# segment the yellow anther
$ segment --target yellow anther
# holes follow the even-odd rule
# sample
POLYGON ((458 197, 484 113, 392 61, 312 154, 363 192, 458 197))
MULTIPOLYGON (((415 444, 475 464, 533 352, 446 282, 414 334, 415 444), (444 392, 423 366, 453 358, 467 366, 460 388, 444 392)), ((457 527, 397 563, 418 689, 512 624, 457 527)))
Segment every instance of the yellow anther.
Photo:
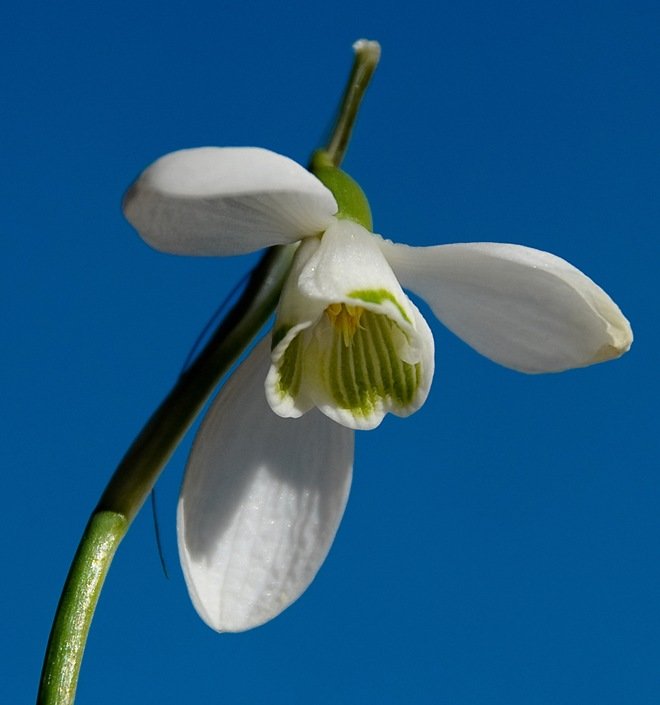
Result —
POLYGON ((348 347, 351 343, 356 331, 360 326, 360 319, 364 311, 363 307, 338 303, 333 303, 326 308, 325 312, 334 328, 338 331, 342 337, 345 346, 348 347))

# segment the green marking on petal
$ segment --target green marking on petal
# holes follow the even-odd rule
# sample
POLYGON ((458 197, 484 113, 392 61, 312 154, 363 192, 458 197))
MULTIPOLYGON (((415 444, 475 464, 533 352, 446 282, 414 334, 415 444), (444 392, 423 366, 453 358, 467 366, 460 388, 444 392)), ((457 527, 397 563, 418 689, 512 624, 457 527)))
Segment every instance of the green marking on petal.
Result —
POLYGON ((303 349, 302 335, 298 334, 291 342, 288 346, 281 359, 278 370, 279 379, 278 380, 277 389, 282 398, 288 396, 295 397, 299 391, 302 377, 303 365, 302 355, 303 349))
POLYGON ((368 303, 380 305, 385 301, 389 301, 394 304, 406 322, 411 323, 411 321, 405 310, 392 293, 385 289, 375 289, 371 290, 357 290, 349 293, 348 297, 368 303))
MULTIPOLYGON (((381 406, 403 409, 410 406, 414 401, 421 379, 421 363, 411 364, 401 359, 397 341, 401 341, 403 331, 397 323, 383 314, 379 314, 357 307, 334 304, 325 311, 331 337, 321 353, 319 373, 327 392, 340 409, 347 409, 357 417, 369 417, 381 406), (351 319, 357 321, 357 326, 349 325, 351 319)), ((383 292, 382 299, 388 298, 388 292, 383 292)))

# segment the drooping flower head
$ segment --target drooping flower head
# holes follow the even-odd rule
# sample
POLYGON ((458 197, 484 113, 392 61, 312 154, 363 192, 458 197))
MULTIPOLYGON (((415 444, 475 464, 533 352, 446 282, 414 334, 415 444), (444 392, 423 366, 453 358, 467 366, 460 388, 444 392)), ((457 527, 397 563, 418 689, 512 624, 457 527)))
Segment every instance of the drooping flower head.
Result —
POLYGON ((616 358, 629 349, 633 337, 629 324, 611 298, 581 271, 554 255, 518 245, 487 243, 457 244, 418 248, 394 243, 372 233, 369 206, 351 177, 331 167, 318 169, 315 176, 287 158, 260 148, 204 148, 173 152, 152 164, 128 191, 123 205, 127 218, 150 245, 167 252, 195 255, 238 255, 271 245, 299 243, 280 301, 271 338, 259 344, 218 395, 195 441, 182 489, 178 512, 180 556, 192 600, 203 619, 218 631, 240 631, 268 621, 292 603, 307 588, 331 547, 351 486, 353 430, 376 428, 388 411, 403 417, 418 409, 427 398, 434 372, 434 342, 429 326, 403 289, 422 295, 440 321, 476 350, 502 365, 527 373, 555 372, 616 358))

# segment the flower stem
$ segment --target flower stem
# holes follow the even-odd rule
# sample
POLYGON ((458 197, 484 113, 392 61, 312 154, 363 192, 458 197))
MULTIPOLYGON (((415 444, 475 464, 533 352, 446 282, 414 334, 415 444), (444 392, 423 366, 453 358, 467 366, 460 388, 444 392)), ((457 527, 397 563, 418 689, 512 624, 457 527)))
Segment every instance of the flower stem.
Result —
POLYGON ((160 472, 220 379, 266 321, 274 309, 291 263, 294 246, 269 249, 252 273, 245 291, 191 366, 187 369, 136 439, 119 465, 91 516, 68 574, 53 624, 45 658, 37 701, 39 705, 69 705, 73 702, 86 639, 103 583, 116 549, 153 486, 160 472))
MULTIPOLYGON (((154 485, 162 469, 221 378, 261 328, 275 308, 295 250, 294 245, 269 249, 253 271, 244 292, 195 360, 185 371, 130 447, 111 479, 90 518, 69 571, 55 616, 46 652, 37 699, 38 705, 72 705, 88 633, 104 581, 117 548, 154 485)), ((354 44, 355 59, 328 145, 319 156, 324 165, 339 166, 344 156, 361 101, 380 56, 380 47, 377 42, 361 40, 354 44)))
POLYGON ((361 102, 380 58, 381 49, 378 42, 360 39, 353 46, 355 57, 352 69, 347 83, 328 145, 325 149, 331 163, 338 168, 341 164, 347 148, 361 102))
POLYGON ((114 554, 129 526, 128 520, 121 513, 110 511, 95 511, 90 518, 69 571, 52 628, 45 660, 37 703, 41 705, 56 705, 73 703, 80 668, 86 640, 100 592, 114 554))

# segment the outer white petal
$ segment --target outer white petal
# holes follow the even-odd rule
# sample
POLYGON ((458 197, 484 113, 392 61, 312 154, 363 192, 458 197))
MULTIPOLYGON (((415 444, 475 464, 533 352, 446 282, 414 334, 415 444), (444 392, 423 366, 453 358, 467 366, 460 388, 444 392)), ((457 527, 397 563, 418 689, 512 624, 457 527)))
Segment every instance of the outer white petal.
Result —
POLYGON ((528 373, 560 371, 584 366, 618 357, 628 350, 632 341, 632 332, 628 322, 612 299, 588 277, 566 261, 549 253, 517 245, 488 243, 457 244, 420 248, 382 242, 382 249, 404 286, 415 291, 426 299, 439 319, 456 334, 482 354, 505 366, 528 373))
POLYGON ((242 631, 269 621, 297 599, 311 582, 327 554, 344 511, 352 477, 353 433, 313 410, 300 419, 283 419, 275 415, 265 402, 263 382, 269 360, 269 342, 266 338, 228 381, 211 408, 196 439, 187 468, 178 508, 178 534, 180 558, 193 604, 204 621, 217 631, 242 631))
POLYGON ((338 207, 331 192, 314 176, 293 160, 264 149, 251 147, 235 148, 204 147, 174 152, 163 156, 146 169, 126 193, 123 204, 125 216, 147 242, 156 249, 176 254, 199 255, 229 255, 249 252, 271 245, 289 243, 324 231, 338 207))

